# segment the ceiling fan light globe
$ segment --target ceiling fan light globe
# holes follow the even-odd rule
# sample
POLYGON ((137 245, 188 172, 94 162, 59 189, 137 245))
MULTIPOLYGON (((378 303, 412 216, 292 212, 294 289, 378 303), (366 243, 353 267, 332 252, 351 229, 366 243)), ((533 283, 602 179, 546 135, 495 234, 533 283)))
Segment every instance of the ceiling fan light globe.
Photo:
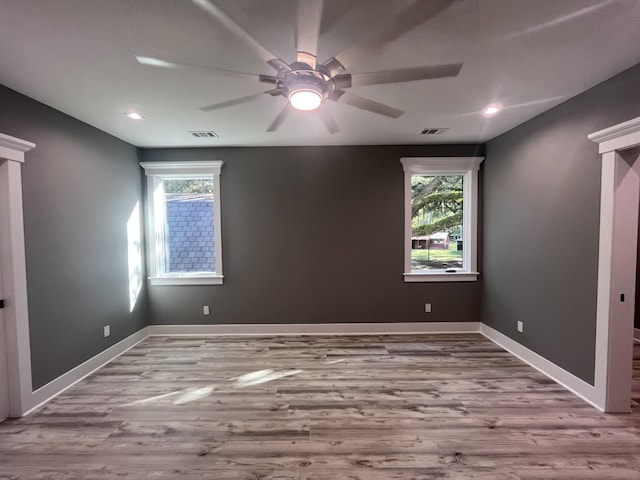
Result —
POLYGON ((317 89, 312 86, 306 86, 293 90, 289 95, 289 100, 292 106, 298 110, 309 111, 317 109, 320 105, 322 101, 322 93, 320 89, 317 89))

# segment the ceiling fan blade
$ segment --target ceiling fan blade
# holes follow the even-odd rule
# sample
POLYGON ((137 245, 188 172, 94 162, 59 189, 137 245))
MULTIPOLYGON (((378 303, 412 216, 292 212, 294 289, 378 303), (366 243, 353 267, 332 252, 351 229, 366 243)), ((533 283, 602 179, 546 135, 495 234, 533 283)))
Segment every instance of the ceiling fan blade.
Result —
POLYGON ((206 112, 225 108, 245 103, 261 98, 265 94, 270 94, 274 91, 270 90, 271 91, 262 92, 242 97, 219 103, 206 106, 199 109, 206 112))
POLYGON ((214 18, 230 32, 245 43, 254 50, 255 53, 264 61, 268 63, 271 60, 279 58, 268 50, 220 9, 209 0, 192 0, 194 4, 214 18))
POLYGON ((298 9, 296 39, 297 61, 308 64, 314 69, 316 68, 316 61, 319 33, 320 35, 320 27, 322 19, 323 0, 298 0, 298 9))
POLYGON ((349 68, 370 53, 374 52, 382 47, 386 44, 395 40, 419 25, 436 16, 457 1, 455 0, 418 0, 411 6, 407 8, 398 16, 390 22, 390 26, 372 38, 367 42, 353 46, 335 57, 345 68, 349 68))
POLYGON ((334 91, 339 90, 347 89, 352 87, 352 74, 339 74, 331 77, 331 83, 333 83, 334 91))
POLYGON ((373 72, 363 73, 351 74, 351 82, 352 86, 359 86, 398 83, 408 82, 421 80, 454 77, 458 76, 463 64, 459 63, 457 64, 452 64, 404 68, 373 72))
POLYGON ((263 83, 277 84, 279 80, 278 78, 273 76, 267 75, 259 75, 259 81, 263 83))
POLYGON ((281 59, 277 58, 278 59, 273 59, 268 61, 267 63, 273 68, 279 72, 281 71, 288 72, 292 71, 292 68, 281 59))
POLYGON ((277 131, 284 121, 289 113, 290 109, 289 108, 289 102, 287 102, 284 107, 271 124, 265 132, 273 132, 277 131))
POLYGON ((244 72, 201 65, 171 62, 153 57, 141 56, 136 55, 135 58, 140 64, 163 68, 179 68, 205 70, 220 75, 241 78, 245 78, 249 77, 254 78, 260 78, 259 74, 244 72))
POLYGON ((385 116, 396 119, 403 115, 404 111, 395 108, 354 94, 349 92, 346 92, 339 97, 339 101, 356 108, 365 110, 385 116))
POLYGON ((320 120, 325 126, 330 134, 334 134, 339 132, 340 130, 333 117, 327 109, 323 107, 319 109, 318 114, 320 120))
POLYGON ((360 7, 363 2, 360 0, 352 0, 348 1, 340 0, 337 1, 333 0, 324 5, 320 29, 320 36, 330 31, 352 10, 356 7, 360 7))

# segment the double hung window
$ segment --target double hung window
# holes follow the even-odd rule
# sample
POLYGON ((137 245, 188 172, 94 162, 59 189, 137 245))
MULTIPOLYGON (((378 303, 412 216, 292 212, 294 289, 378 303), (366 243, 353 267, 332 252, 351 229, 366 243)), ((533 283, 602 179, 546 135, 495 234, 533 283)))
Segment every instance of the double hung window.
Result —
POLYGON ((223 161, 202 161, 200 162, 144 162, 140 164, 144 169, 147 179, 147 239, 149 255, 150 279, 152 285, 203 284, 223 284, 220 208, 220 174, 223 161))
POLYGON ((402 158, 401 162, 405 173, 405 255, 404 278, 406 282, 443 281, 472 281, 477 279, 477 198, 478 170, 483 157, 421 157, 419 158, 402 158))

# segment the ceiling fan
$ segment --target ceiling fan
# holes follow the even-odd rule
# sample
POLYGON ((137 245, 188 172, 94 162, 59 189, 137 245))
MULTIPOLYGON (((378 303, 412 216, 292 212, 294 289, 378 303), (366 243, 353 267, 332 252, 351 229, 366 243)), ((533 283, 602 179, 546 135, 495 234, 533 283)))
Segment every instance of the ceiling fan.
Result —
MULTIPOLYGON (((181 67, 202 68, 224 75, 256 78, 260 82, 274 85, 271 90, 202 107, 202 111, 212 111, 256 100, 264 95, 281 96, 288 100, 266 132, 275 132, 282 125, 291 107, 300 110, 315 110, 325 101, 339 102, 391 118, 399 118, 404 112, 396 108, 347 92, 349 88, 357 86, 400 83, 421 80, 451 77, 457 77, 462 67, 462 63, 401 68, 364 73, 344 73, 353 63, 367 54, 398 38, 411 29, 442 12, 457 0, 417 0, 394 19, 390 19, 388 27, 365 43, 353 46, 342 53, 321 63, 317 61, 317 50, 323 12, 323 0, 298 0, 296 43, 297 54, 295 61, 288 63, 269 51, 210 0, 192 0, 194 4, 216 20, 230 32, 253 49, 256 54, 275 70, 274 74, 255 74, 230 70, 169 62, 153 57, 135 56, 140 64, 171 68, 181 67)), ((325 109, 320 109, 319 117, 331 135, 339 131, 337 124, 325 109)))

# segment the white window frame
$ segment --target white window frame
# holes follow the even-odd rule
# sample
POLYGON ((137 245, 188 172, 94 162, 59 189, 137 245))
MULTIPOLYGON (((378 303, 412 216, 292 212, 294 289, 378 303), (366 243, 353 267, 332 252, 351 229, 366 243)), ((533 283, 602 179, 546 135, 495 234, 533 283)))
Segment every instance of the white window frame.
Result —
POLYGON ((405 157, 400 159, 404 172, 405 224, 404 282, 441 282, 476 281, 479 274, 477 270, 477 221, 478 199, 478 172, 484 157, 405 157), (463 175, 463 263, 464 269, 449 273, 444 270, 422 271, 411 271, 411 238, 412 234, 411 221, 411 175, 463 175))
POLYGON ((220 178, 223 161, 193 161, 191 162, 141 162, 140 166, 144 169, 147 180, 147 206, 146 210, 147 222, 147 231, 146 240, 150 273, 149 280, 151 285, 223 285, 221 218, 221 201, 220 178), (161 180, 197 177, 199 175, 212 175, 214 187, 214 228, 216 271, 212 273, 163 273, 160 265, 161 255, 156 244, 155 211, 154 192, 161 180))

